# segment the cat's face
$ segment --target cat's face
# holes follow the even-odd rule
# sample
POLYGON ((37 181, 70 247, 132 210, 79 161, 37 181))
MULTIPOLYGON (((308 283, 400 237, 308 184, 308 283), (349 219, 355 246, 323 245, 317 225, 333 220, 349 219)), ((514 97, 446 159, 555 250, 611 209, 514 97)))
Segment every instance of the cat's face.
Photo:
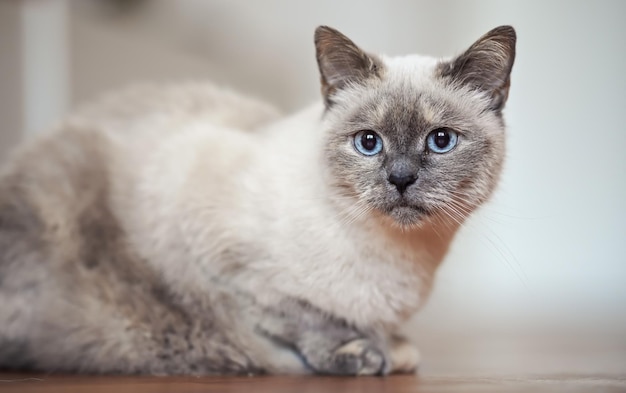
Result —
POLYGON ((488 198, 497 183, 504 155, 504 125, 501 112, 508 93, 509 79, 514 56, 515 35, 512 28, 505 27, 494 30, 479 40, 464 54, 450 61, 442 61, 416 56, 389 59, 367 55, 341 34, 331 29, 321 27, 315 34, 324 95, 327 103, 325 156, 331 185, 343 201, 352 201, 352 215, 372 214, 384 217, 402 228, 415 227, 430 219, 461 221, 474 209, 488 198))

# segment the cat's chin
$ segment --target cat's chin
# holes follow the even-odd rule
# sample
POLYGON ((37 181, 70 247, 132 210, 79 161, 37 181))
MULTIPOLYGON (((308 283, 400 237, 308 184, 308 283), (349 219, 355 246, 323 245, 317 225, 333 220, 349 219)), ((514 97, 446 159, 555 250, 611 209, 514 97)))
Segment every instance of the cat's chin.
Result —
POLYGON ((404 229, 418 228, 423 224, 429 213, 423 208, 419 206, 400 205, 394 207, 387 212, 387 216, 392 220, 395 226, 398 226, 404 229))

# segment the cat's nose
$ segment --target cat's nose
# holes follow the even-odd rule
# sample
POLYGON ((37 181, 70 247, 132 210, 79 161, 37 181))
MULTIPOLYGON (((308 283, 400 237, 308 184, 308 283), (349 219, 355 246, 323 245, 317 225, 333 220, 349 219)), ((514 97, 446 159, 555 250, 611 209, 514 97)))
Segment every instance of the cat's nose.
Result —
POLYGON ((388 180, 391 184, 395 185, 399 192, 403 194, 407 188, 417 180, 417 175, 413 173, 402 172, 398 173, 391 173, 388 178, 388 180))

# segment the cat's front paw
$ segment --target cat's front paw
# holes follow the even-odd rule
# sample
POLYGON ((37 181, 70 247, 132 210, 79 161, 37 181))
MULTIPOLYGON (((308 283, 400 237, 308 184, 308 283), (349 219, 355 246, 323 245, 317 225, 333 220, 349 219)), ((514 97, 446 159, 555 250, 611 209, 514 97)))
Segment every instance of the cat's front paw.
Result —
POLYGON ((389 373, 412 373, 416 371, 420 362, 420 355, 418 349, 409 341, 405 338, 400 336, 396 336, 391 338, 390 361, 391 362, 389 373))
POLYGON ((336 349, 318 371, 318 372, 337 375, 382 375, 388 372, 388 362, 384 352, 377 347, 375 343, 367 339, 357 339, 347 343, 336 349))

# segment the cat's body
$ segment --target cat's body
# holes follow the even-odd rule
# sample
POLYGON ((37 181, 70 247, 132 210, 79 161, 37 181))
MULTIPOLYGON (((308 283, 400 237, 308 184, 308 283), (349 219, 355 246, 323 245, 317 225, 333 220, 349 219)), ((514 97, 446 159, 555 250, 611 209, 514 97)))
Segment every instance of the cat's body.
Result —
MULTIPOLYGON (((418 359, 408 343, 395 336, 399 326, 417 310, 429 293, 434 274, 462 220, 491 194, 498 177, 503 155, 502 96, 495 87, 487 91, 460 80, 465 69, 424 57, 376 58, 363 54, 347 39, 331 29, 319 29, 316 40, 326 106, 318 105, 281 121, 272 107, 209 87, 146 88, 123 93, 70 117, 60 131, 26 147, 9 164, 0 179, 0 366, 94 372, 181 374, 268 372, 382 373, 413 370, 418 359), (413 166, 406 157, 428 150, 426 136, 442 127, 464 131, 456 151, 466 168, 441 161, 445 154, 424 153, 413 166), (355 152, 354 133, 375 128, 383 137, 386 150, 376 158, 355 152), (428 173, 429 166, 449 167, 443 173, 428 173), (454 207, 450 212, 438 211, 443 202, 454 207), (407 181, 409 167, 417 172, 407 181)), ((501 73, 498 89, 507 88, 512 58, 501 73)), ((493 41, 503 37, 514 45, 512 29, 493 33, 493 41)))

